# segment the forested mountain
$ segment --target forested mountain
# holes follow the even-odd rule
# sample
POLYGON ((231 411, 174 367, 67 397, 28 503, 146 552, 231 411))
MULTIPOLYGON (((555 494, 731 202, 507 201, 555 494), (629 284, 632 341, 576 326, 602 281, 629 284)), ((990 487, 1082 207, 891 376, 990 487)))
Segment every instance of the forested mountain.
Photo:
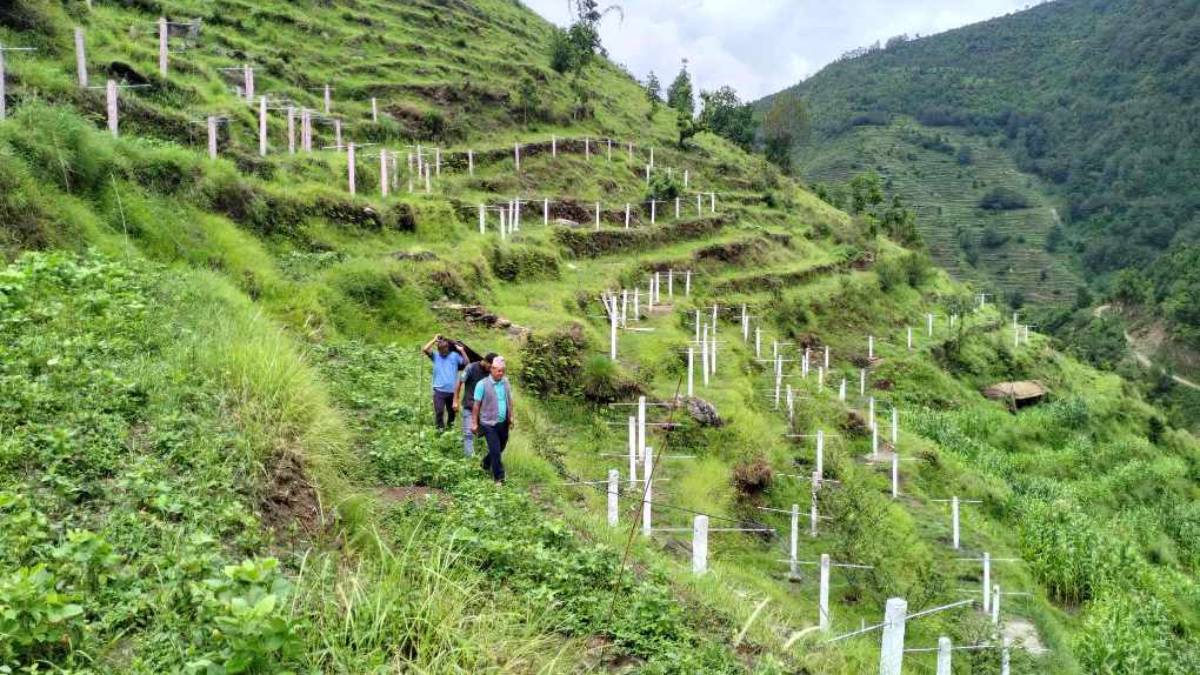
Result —
POLYGON ((787 91, 802 96, 811 118, 812 134, 795 148, 795 163, 812 182, 842 180, 858 172, 877 171, 918 210, 918 225, 936 258, 959 276, 990 290, 1016 294, 1014 305, 1029 300, 1084 306, 1107 297, 1140 309, 1132 313, 1149 322, 1159 316, 1180 342, 1200 347, 1200 285, 1179 266, 1200 257, 1200 69, 1200 4, 1184 0, 1057 0, 1010 15, 921 39, 894 38, 882 48, 859 50, 787 91), (986 202, 995 189, 1017 199, 986 202), (1091 294, 1074 291, 1082 280, 1089 281, 1091 294))

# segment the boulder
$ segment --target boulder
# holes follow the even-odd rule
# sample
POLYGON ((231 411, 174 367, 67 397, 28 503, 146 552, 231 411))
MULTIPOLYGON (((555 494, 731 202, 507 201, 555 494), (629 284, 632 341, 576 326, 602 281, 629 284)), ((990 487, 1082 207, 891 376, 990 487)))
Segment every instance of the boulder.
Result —
POLYGON ((723 426, 723 422, 718 413, 717 409, 710 403, 702 399, 695 397, 685 397, 684 401, 688 413, 696 422, 705 427, 719 427, 723 426))

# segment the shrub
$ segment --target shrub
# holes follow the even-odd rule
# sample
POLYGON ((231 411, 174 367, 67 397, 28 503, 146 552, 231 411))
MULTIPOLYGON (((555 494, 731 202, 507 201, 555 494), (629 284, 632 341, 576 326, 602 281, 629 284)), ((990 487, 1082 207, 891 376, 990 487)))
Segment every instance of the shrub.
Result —
POLYGON ((558 279, 560 274, 558 258, 533 247, 523 246, 494 246, 488 250, 488 261, 493 273, 496 277, 506 281, 527 281, 545 279, 558 279))
POLYGON ((989 191, 980 199, 979 207, 986 210, 1012 210, 1028 208, 1029 202, 1025 196, 1011 189, 1003 187, 996 187, 989 191))
POLYGON ((581 393, 583 369, 583 357, 587 344, 580 331, 576 330, 557 331, 546 336, 530 335, 522 350, 521 368, 519 372, 520 381, 526 388, 540 396, 561 395, 575 396, 581 393))

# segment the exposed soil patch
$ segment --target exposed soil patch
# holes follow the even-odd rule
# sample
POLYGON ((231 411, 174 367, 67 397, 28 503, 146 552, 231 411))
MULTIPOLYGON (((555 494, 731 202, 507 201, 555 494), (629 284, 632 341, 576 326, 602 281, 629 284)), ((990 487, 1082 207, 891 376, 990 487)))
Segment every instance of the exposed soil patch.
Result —
POLYGON ((277 533, 296 533, 311 537, 321 532, 327 524, 316 488, 308 478, 303 459, 293 452, 284 451, 271 459, 267 464, 268 479, 266 492, 260 504, 260 510, 263 522, 271 530, 277 533))
POLYGON ((441 303, 433 305, 431 309, 458 312, 467 323, 505 331, 514 336, 523 337, 531 333, 530 329, 515 324, 510 321, 491 312, 481 305, 470 305, 454 303, 441 303))
POLYGON ((440 489, 422 486, 399 486, 379 489, 380 496, 389 501, 397 503, 424 503, 431 500, 441 503, 447 502, 451 499, 446 492, 440 489))

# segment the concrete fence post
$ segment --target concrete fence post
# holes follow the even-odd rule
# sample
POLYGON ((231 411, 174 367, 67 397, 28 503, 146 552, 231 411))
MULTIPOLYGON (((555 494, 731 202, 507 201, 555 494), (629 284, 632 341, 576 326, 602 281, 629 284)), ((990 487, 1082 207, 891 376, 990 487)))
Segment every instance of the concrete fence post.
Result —
POLYGON ((259 152, 260 156, 266 156, 268 148, 268 129, 267 106, 267 97, 264 95, 259 98, 259 152))
POLYGON ((78 84, 82 88, 88 88, 88 75, 85 40, 85 33, 83 27, 76 27, 74 30, 74 40, 76 61, 77 77, 78 84))
POLYGON ((480 203, 478 211, 478 216, 479 234, 486 234, 486 205, 480 203))
POLYGON ((653 199, 650 200, 651 212, 651 223, 652 225, 656 224, 656 207, 657 201, 653 199))
POLYGON ((215 159, 218 153, 217 144, 217 118, 214 116, 208 116, 207 118, 208 154, 211 159, 215 159))
POLYGON ((348 184, 349 191, 351 195, 356 195, 356 155, 355 144, 350 143, 347 150, 348 184))
POLYGON ((610 527, 616 527, 618 524, 619 506, 619 471, 615 469, 610 469, 608 473, 607 494, 607 522, 610 527))
POLYGON ((814 538, 817 536, 819 515, 818 512, 818 493, 821 483, 821 476, 814 471, 811 477, 810 522, 810 537, 814 538))
POLYGON ((252 102, 255 96, 255 76, 253 67, 248 64, 243 64, 244 90, 245 96, 247 102, 252 102))
POLYGON ((906 339, 907 349, 911 351, 913 348, 913 330, 911 326, 907 326, 906 329, 906 339))
POLYGON ((880 675, 901 675, 904 650, 904 640, 906 623, 907 603, 904 598, 889 598, 886 603, 881 645, 880 666, 880 675))
MULTIPOLYGON (((710 370, 709 363, 710 356, 709 353, 708 325, 704 325, 702 329, 701 347, 703 383, 706 389, 709 385, 710 370)), ((778 391, 777 396, 778 399, 778 391)))
POLYGON ((0 46, 0 121, 5 120, 7 116, 6 97, 6 70, 4 52, 1 44, 0 46))
POLYGON ((927 335, 932 338, 933 335, 933 320, 934 318, 932 313, 927 313, 926 320, 927 318, 927 335))
POLYGON ((697 217, 702 217, 702 195, 697 192, 696 199, 697 217))
POLYGON ((288 106, 286 113, 286 117, 288 144, 288 154, 293 156, 296 152, 296 111, 294 106, 288 106))
POLYGON ((793 504, 791 509, 790 520, 789 559, 789 572, 792 577, 798 576, 798 550, 799 528, 800 508, 798 504, 793 504))
POLYGON ((381 196, 388 197, 390 185, 389 175, 388 154, 386 150, 381 149, 380 154, 380 188, 381 196))
POLYGON ((109 79, 106 83, 106 103, 108 127, 112 136, 116 137, 119 133, 118 89, 116 81, 109 79))
POLYGON ((688 362, 687 385, 687 396, 690 398, 694 396, 694 368, 695 348, 689 345, 688 350, 687 364, 688 362))
POLYGON ((991 604, 991 599, 990 595, 991 589, 990 583, 991 571, 991 566, 990 553, 985 552, 982 554, 983 572, 982 584, 983 600, 983 609, 985 613, 990 612, 991 604))
POLYGON ((634 416, 628 416, 628 441, 629 481, 632 487, 637 481, 638 446, 637 441, 637 418, 634 416))
POLYGON ((952 543, 955 550, 960 549, 960 521, 959 500, 958 496, 953 496, 951 500, 952 534, 952 543))
POLYGON ((379 120, 378 105, 378 101, 376 97, 372 97, 371 100, 372 122, 378 124, 379 120))
POLYGON ((691 279, 691 269, 685 271, 685 297, 690 297, 691 279))
POLYGON ((631 208, 630 204, 626 202, 625 206, 624 217, 624 229, 628 230, 630 226, 631 208))
POLYGON ((1010 648, 1011 642, 1010 638, 1004 637, 1002 641, 1001 656, 1001 675, 1010 675, 1010 648))
POLYGON ((847 382, 845 378, 842 378, 840 382, 839 388, 839 392, 838 397, 840 402, 845 402, 847 397, 847 382))
POLYGON ((705 515, 694 515, 692 550, 692 570, 694 574, 701 575, 707 571, 708 537, 709 518, 705 515))
POLYGON ((892 483, 891 490, 891 496, 893 500, 897 499, 899 494, 899 456, 897 452, 893 452, 891 466, 892 483))
POLYGON ((158 35, 159 41, 158 66, 160 75, 165 78, 168 73, 168 39, 169 41, 168 26, 165 17, 158 18, 158 35))
POLYGON ((824 433, 824 430, 818 430, 816 437, 815 466, 815 473, 819 476, 823 476, 824 433))
POLYGON ((755 353, 756 359, 761 359, 761 328, 756 326, 755 331, 755 353))
POLYGON ((323 88, 323 96, 324 114, 328 115, 331 114, 332 108, 332 98, 330 85, 326 84, 323 88))
POLYGON ((952 675, 952 652, 953 648, 951 638, 943 636, 938 639, 938 650, 936 671, 936 675, 952 675))
POLYGON ((637 442, 638 458, 645 458, 646 448, 646 396, 639 397, 637 415, 637 442))
POLYGON ((1001 600, 1001 588, 998 584, 993 587, 993 593, 991 613, 992 625, 999 626, 1000 622, 1001 600))
POLYGON ((819 610, 818 624, 821 631, 828 632, 831 627, 831 621, 829 604, 831 563, 829 554, 822 554, 820 558, 819 577, 819 602, 818 606, 819 610))
POLYGON ((551 145, 552 153, 552 158, 557 158, 557 139, 556 135, 552 135, 551 145))

